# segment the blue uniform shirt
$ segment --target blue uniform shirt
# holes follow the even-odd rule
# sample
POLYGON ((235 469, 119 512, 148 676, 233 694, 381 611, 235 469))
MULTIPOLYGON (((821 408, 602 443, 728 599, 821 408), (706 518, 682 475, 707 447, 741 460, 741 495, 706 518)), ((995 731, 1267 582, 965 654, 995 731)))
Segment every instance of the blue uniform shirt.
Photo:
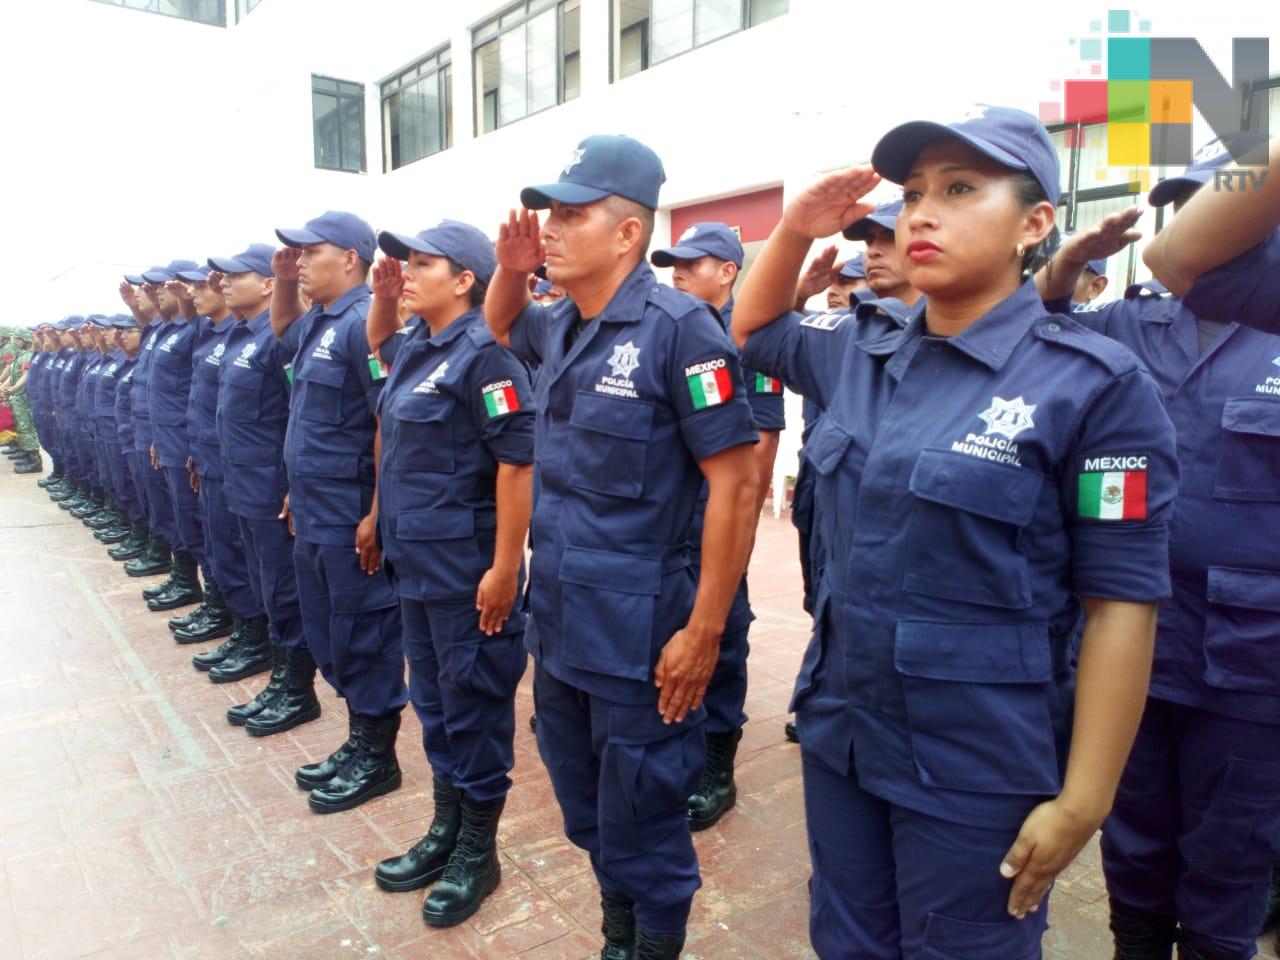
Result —
POLYGON ((222 460, 226 466, 225 495, 229 507, 235 514, 250 519, 265 520, 277 518, 288 487, 283 460, 284 441, 288 422, 291 391, 288 371, 292 356, 272 332, 268 311, 249 321, 236 321, 228 334, 219 373, 216 422, 222 460))
POLYGON ((339 297, 327 307, 319 304, 292 324, 281 339, 287 352, 293 353, 294 392, 284 450, 290 489, 290 502, 297 537, 319 544, 351 546, 355 527, 371 509, 375 481, 373 448, 376 425, 374 413, 385 376, 370 352, 365 326, 370 300, 369 286, 361 284, 339 297))
MULTIPOLYGON (((1178 298, 1141 292, 1097 308, 1087 305, 1074 314, 1077 320, 1129 347, 1155 378, 1177 432, 1181 478, 1171 526, 1170 561, 1173 595, 1161 605, 1151 695, 1240 719, 1280 724, 1280 665, 1275 641, 1280 627, 1280 423, 1280 337, 1229 322, 1202 354, 1196 320, 1233 321, 1234 312, 1214 312, 1214 300, 1203 298, 1199 316, 1178 298)), ((1222 291, 1232 310, 1241 308, 1230 300, 1232 287, 1222 291)))
MULTIPOLYGON (((1198 316, 1232 321, 1270 333, 1280 334, 1280 230, 1258 246, 1198 278, 1185 297, 1186 306, 1198 316)), ((1280 377, 1280 367, 1274 374, 1280 377)))
POLYGON ((192 379, 192 355, 198 335, 207 322, 200 318, 190 321, 179 317, 157 331, 150 364, 149 407, 154 442, 160 466, 170 468, 184 467, 190 455, 190 446, 187 428, 187 409, 192 379))
MULTIPOLYGON (((425 323, 388 339, 380 352, 393 368, 380 398, 382 458, 379 476, 379 509, 384 555, 397 574, 401 595, 426 601, 473 598, 480 580, 493 561, 496 524, 496 482, 498 463, 533 464, 534 413, 527 371, 517 358, 494 341, 478 309, 462 315, 434 337, 425 323)), ((518 616, 508 629, 523 623, 518 616)))
MULTIPOLYGON (((114 433, 115 427, 115 402, 120 369, 126 357, 123 350, 113 349, 106 355, 105 360, 99 368, 95 379, 94 414, 99 423, 99 438, 105 440, 109 438, 102 432, 108 430, 114 433)), ((112 435, 109 439, 113 442, 118 438, 112 435)))
POLYGON ((922 311, 901 331, 868 331, 856 323, 789 314, 750 337, 743 361, 775 375, 825 409, 805 453, 816 470, 816 514, 830 551, 817 598, 816 635, 796 687, 805 745, 833 769, 847 773, 852 762, 861 785, 885 799, 948 821, 979 825, 1024 815, 1034 803, 1059 793, 1070 733, 1074 675, 1070 658, 1083 620, 1079 596, 1149 602, 1168 595, 1167 524, 1177 479, 1173 431, 1153 384, 1126 349, 1042 308, 1034 286, 1026 284, 957 337, 927 336, 922 311))
POLYGON ((223 480, 224 470, 215 423, 218 399, 220 367, 226 348, 226 341, 235 323, 234 318, 228 317, 219 323, 206 322, 202 324, 192 350, 192 372, 187 411, 187 428, 190 452, 198 476, 223 480))
POLYGON ((513 352, 540 369, 536 391, 536 500, 532 524, 531 619, 525 643, 546 669, 566 683, 615 702, 643 705, 657 701, 651 673, 662 647, 687 621, 695 595, 688 548, 689 527, 703 478, 697 462, 757 438, 735 348, 706 303, 657 283, 649 265, 642 263, 626 278, 604 311, 587 325, 566 352, 567 334, 582 318, 570 298, 547 307, 531 304, 517 319, 509 336, 513 352))
POLYGON ((138 361, 138 355, 131 357, 126 355, 121 361, 116 373, 116 390, 114 407, 117 435, 123 453, 126 457, 134 452, 134 422, 132 414, 133 377, 138 361))
POLYGON ((131 407, 134 425, 135 451, 146 454, 150 451, 154 437, 151 417, 150 396, 150 381, 156 346, 166 322, 158 316, 149 322, 143 330, 139 358, 134 370, 132 385, 131 407))

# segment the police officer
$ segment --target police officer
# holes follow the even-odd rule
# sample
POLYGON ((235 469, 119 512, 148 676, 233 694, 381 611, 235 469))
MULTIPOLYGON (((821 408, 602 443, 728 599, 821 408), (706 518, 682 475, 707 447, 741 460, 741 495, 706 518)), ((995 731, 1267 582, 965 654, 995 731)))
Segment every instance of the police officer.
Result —
POLYGON ((71 314, 58 322, 53 336, 56 354, 46 388, 48 396, 47 405, 50 412, 51 422, 63 462, 64 476, 60 482, 47 488, 51 500, 60 504, 76 496, 79 492, 81 482, 74 448, 71 443, 70 431, 65 426, 64 421, 67 415, 59 413, 62 396, 62 382, 68 363, 72 362, 76 353, 70 331, 71 327, 82 322, 83 318, 71 314))
POLYGON ((536 390, 538 455, 527 645, 536 660, 537 739, 572 841, 589 852, 602 891, 606 957, 677 958, 700 875, 688 825, 688 797, 695 791, 705 760, 703 695, 717 665, 720 636, 746 563, 758 500, 751 446, 757 439, 736 352, 708 305, 657 283, 645 259, 664 171, 653 150, 625 136, 592 136, 578 144, 556 183, 524 189, 520 201, 528 208, 551 210, 544 228, 528 209, 502 227, 497 247, 499 264, 484 307, 494 337, 540 369, 536 390), (704 525, 702 577, 694 581, 686 542, 704 475, 710 487, 704 525), (547 309, 530 303, 526 277, 541 263, 569 297, 547 309))
POLYGON ((76 442, 85 469, 88 491, 80 503, 67 507, 72 517, 83 521, 99 512, 104 505, 105 492, 101 484, 101 464, 95 441, 95 424, 93 418, 93 397, 97 371, 103 360, 98 332, 106 317, 99 314, 89 314, 78 332, 77 337, 81 348, 78 375, 74 385, 73 402, 75 408, 74 419, 76 442))
POLYGON ((81 509, 92 502, 92 466, 85 451, 77 395, 80 381, 87 363, 88 335, 80 333, 86 325, 86 318, 76 316, 67 324, 65 345, 69 348, 65 363, 59 374, 56 390, 56 407, 60 430, 69 451, 72 466, 73 490, 69 496, 55 498, 61 508, 69 511, 81 509))
POLYGON ((866 277, 863 254, 859 253, 842 264, 834 280, 827 289, 827 304, 828 310, 848 308, 856 301, 856 293, 870 289, 866 277))
POLYGON ((127 356, 125 367, 118 377, 116 404, 117 432, 131 490, 129 509, 131 523, 128 538, 107 552, 110 558, 121 562, 135 561, 150 549, 154 537, 148 524, 149 509, 146 494, 145 463, 137 448, 136 429, 138 420, 133 409, 133 403, 138 394, 134 382, 136 371, 144 355, 143 346, 148 338, 148 308, 154 309, 142 286, 142 278, 138 275, 136 289, 129 277, 121 286, 122 291, 128 291, 128 299, 133 301, 129 316, 134 320, 134 327, 121 333, 121 345, 127 356))
POLYGON ((266 659, 273 671, 264 688, 246 703, 228 708, 227 721, 258 737, 283 732, 321 715, 313 683, 316 669, 304 636, 294 565, 293 540, 286 521, 278 515, 287 490, 283 451, 289 411, 292 357, 272 333, 269 311, 273 283, 271 263, 274 247, 255 243, 233 257, 210 258, 209 266, 221 274, 223 295, 236 320, 226 340, 217 393, 216 431, 224 467, 226 504, 236 519, 246 558, 250 585, 270 624, 264 643, 257 628, 221 647, 194 657, 195 666, 223 674, 237 674, 266 659))
POLYGON ((1098 300, 1106 290, 1109 282, 1106 272, 1107 267, 1106 258, 1093 258, 1086 263, 1080 274, 1073 296, 1073 302, 1079 305, 1088 304, 1098 300))
POLYGON ((103 317, 103 325, 93 328, 92 334, 102 358, 92 377, 85 376, 89 384, 86 389, 90 418, 93 425, 94 454, 97 460, 101 484, 105 492, 103 510, 84 521, 95 532, 95 537, 105 530, 117 530, 124 517, 120 510, 119 472, 123 469, 123 461, 119 455, 118 438, 115 417, 115 399, 117 384, 117 374, 124 355, 115 342, 116 317, 103 317))
POLYGON ((877 180, 865 167, 829 176, 793 200, 748 278, 733 319, 745 362, 778 376, 827 410, 810 441, 821 524, 831 544, 817 600, 818 662, 802 675, 797 696, 812 863, 811 937, 819 956, 1039 958, 1048 886, 1093 834, 1108 810, 1139 718, 1154 633, 1155 600, 1168 594, 1167 523, 1177 479, 1173 433, 1155 386, 1126 349, 1046 310, 1023 272, 1051 231, 1060 187, 1056 151, 1036 118, 1017 110, 984 106, 953 125, 913 122, 887 133, 872 152, 875 169, 905 189, 895 234, 907 280, 927 298, 903 332, 860 340, 856 324, 831 325, 789 313, 797 273, 811 242, 871 213, 860 199, 877 180), (839 726, 807 724, 810 703, 844 700, 839 726))
MULTIPOLYGON (((690 827, 697 832, 713 825, 737 802, 733 763, 747 718, 744 710, 747 685, 748 631, 754 617, 749 604, 746 575, 741 579, 721 637, 719 661, 705 694, 707 758, 697 789, 689 799, 690 827)), ((737 234, 726 224, 719 222, 693 223, 672 247, 654 251, 649 258, 655 267, 673 268, 672 280, 675 287, 712 305, 727 334, 733 311, 733 288, 745 257, 737 234)), ((780 380, 744 368, 746 394, 761 437, 754 450, 757 479, 757 516, 770 485, 781 431, 785 428, 784 396, 780 380)), ((695 577, 700 574, 702 532, 707 490, 705 484, 689 531, 695 577)))
POLYGON ((399 590, 412 702, 423 724, 423 742, 433 774, 434 818, 426 835, 403 855, 381 861, 374 875, 381 888, 398 892, 435 884, 423 907, 423 918, 433 926, 452 926, 470 917, 501 880, 496 837, 514 763, 514 695, 528 659, 523 643, 523 554, 532 502, 534 416, 528 374, 521 362, 494 341, 480 310, 496 265, 492 242, 474 226, 447 220, 412 237, 381 232, 378 245, 387 256, 376 267, 368 323, 369 344, 392 369, 380 399, 381 457, 378 500, 382 543, 399 590), (402 300, 420 323, 403 328, 396 309, 402 300))
MULTIPOLYGON (((1172 597, 1161 605, 1154 668, 1143 722, 1103 836, 1103 865, 1111 900, 1111 924, 1118 956, 1166 959, 1176 938, 1179 957, 1236 960, 1253 956, 1264 913, 1271 867, 1280 857, 1280 679, 1275 669, 1274 640, 1280 633, 1280 610, 1271 598, 1280 570, 1274 532, 1280 522, 1280 478, 1268 457, 1280 444, 1280 379, 1274 359, 1280 355, 1280 337, 1238 325, 1247 312, 1221 308, 1238 288, 1257 287, 1265 249, 1280 250, 1280 236, 1271 235, 1248 267, 1221 280, 1221 297, 1202 296, 1195 304, 1142 291, 1113 304, 1080 306, 1073 317, 1130 347, 1155 378, 1177 431, 1181 482, 1171 533, 1172 597)), ((1050 303, 1074 288, 1085 259, 1111 253, 1132 239, 1137 207, 1067 240, 1041 276, 1050 303)), ((1232 160, 1226 144, 1217 140, 1201 150, 1186 172, 1158 183, 1148 195, 1151 206, 1173 205, 1176 210, 1232 160)))
POLYGON ((115 500, 118 514, 116 523, 96 532, 95 538, 107 545, 122 545, 132 538, 136 544, 139 538, 134 536, 137 524, 143 519, 144 511, 138 498, 128 451, 132 451, 132 427, 127 404, 131 390, 131 374, 136 361, 141 331, 133 317, 127 314, 117 314, 112 317, 111 337, 114 347, 114 368, 101 384, 110 384, 111 390, 109 423, 104 423, 103 438, 112 472, 115 500))
POLYGON ((370 294, 366 281, 377 243, 372 227, 354 214, 330 211, 296 229, 276 230, 285 247, 275 254, 271 326, 293 360, 294 393, 284 451, 290 487, 286 512, 292 517, 298 590, 308 644, 322 674, 347 702, 350 725, 348 740, 324 761, 298 769, 297 784, 310 792, 310 807, 320 814, 345 810, 397 788, 402 780, 394 746, 406 697, 398 596, 381 565, 376 541, 375 484, 375 408, 386 375, 369 349, 365 326, 370 294), (305 312, 298 296, 301 290, 315 305, 305 312))

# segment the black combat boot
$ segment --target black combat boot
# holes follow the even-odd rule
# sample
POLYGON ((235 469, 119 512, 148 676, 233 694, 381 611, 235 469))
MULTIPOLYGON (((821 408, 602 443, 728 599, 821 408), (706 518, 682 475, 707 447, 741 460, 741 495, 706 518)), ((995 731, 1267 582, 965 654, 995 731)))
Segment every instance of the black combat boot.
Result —
POLYGON ((426 898, 422 913, 425 923, 438 927, 454 926, 474 915, 486 897, 498 887, 501 881, 501 867, 497 852, 496 836, 499 822, 505 803, 505 797, 482 803, 470 800, 464 794, 461 805, 461 824, 454 849, 443 874, 426 898))
POLYGON ((238 643, 221 662, 211 666, 209 670, 209 679, 214 683, 234 682, 271 669, 272 651, 268 628, 268 619, 264 616, 243 619, 238 643))
POLYGON ((309 791, 325 785, 336 776, 339 771, 356 753, 358 746, 358 715, 349 714, 349 734, 347 740, 324 760, 314 764, 309 764, 299 767, 295 774, 295 782, 299 788, 309 791))
POLYGON ((220 590, 210 581, 206 588, 202 614, 198 617, 193 616, 186 624, 173 627, 174 620, 170 621, 176 643, 182 644, 196 643, 228 636, 233 628, 233 617, 220 590))
POLYGON ((1267 902, 1267 907, 1262 929, 1264 931, 1276 927, 1280 922, 1280 867, 1273 867, 1271 876, 1267 902))
POLYGON ((742 736, 742 729, 728 733, 707 733, 706 761, 698 788, 688 801, 688 813, 690 828, 694 831, 704 830, 714 825, 736 802, 736 784, 734 778, 734 764, 738 745, 742 736))
POLYGON ((600 954, 601 960, 633 960, 635 954, 636 926, 632 902, 614 894, 602 892, 601 906, 602 912, 602 931, 605 942, 600 954))
POLYGON ((392 892, 401 892, 425 888, 440 878, 448 864, 457 840, 461 822, 461 793, 449 779, 433 775, 434 815, 427 834, 402 855, 382 860, 375 869, 375 881, 380 888, 392 892))
POLYGON ((248 733, 253 736, 267 736, 287 731, 301 724, 317 719, 322 712, 315 690, 316 665, 306 645, 294 649, 274 648, 276 655, 284 663, 278 692, 254 714, 248 715, 244 723, 248 733))
POLYGON ((130 577, 142 577, 153 576, 170 569, 172 562, 172 557, 169 545, 166 539, 160 536, 152 535, 147 550, 142 555, 124 564, 124 570, 130 577))
POLYGON ((203 651, 193 656, 192 663, 197 670, 208 671, 224 662, 238 650, 245 621, 233 615, 233 623, 232 630, 227 640, 215 649, 203 651))
POLYGON ((118 561, 128 561, 141 557, 146 550, 150 541, 150 535, 145 521, 140 521, 132 525, 129 534, 118 546, 108 551, 108 556, 112 559, 118 561))
POLYGON ((68 474, 55 486, 50 487, 47 491, 51 500, 59 504, 75 497, 80 489, 78 481, 68 474))
POLYGON ((52 471, 48 476, 36 482, 38 487, 48 490, 61 482, 64 476, 63 465, 54 459, 52 471))
POLYGON ((1115 949, 1114 960, 1170 960, 1175 942, 1177 924, 1174 918, 1153 915, 1124 906, 1112 900, 1110 904, 1110 925, 1115 949))
POLYGON ((326 814, 352 809, 371 799, 397 789, 401 784, 402 776, 395 750, 396 739, 400 723, 399 712, 383 717, 374 717, 352 714, 352 721, 356 728, 357 746, 354 754, 328 782, 311 791, 308 800, 313 811, 326 814))
POLYGON ((68 511, 81 508, 90 501, 90 489, 87 483, 77 481, 72 491, 68 496, 56 498, 60 508, 68 511))
POLYGON ((39 453, 28 452, 23 458, 15 461, 13 468, 13 473, 20 475, 27 475, 42 472, 43 468, 43 462, 39 453))
POLYGON ((147 601, 148 609, 155 613, 199 603, 203 598, 203 593, 198 576, 198 567, 194 556, 186 551, 179 551, 174 554, 173 565, 173 581, 169 589, 147 601))
POLYGON ((685 940, 685 934, 657 936, 648 934, 642 931, 638 931, 634 956, 635 960, 680 960, 685 940))
POLYGON ((120 518, 120 513, 113 500, 108 493, 104 498, 104 505, 100 511, 82 519, 84 525, 95 531, 117 524, 120 518))
POLYGON ((82 520, 99 513, 105 507, 105 494, 101 487, 91 487, 90 492, 83 505, 69 508, 69 512, 73 518, 82 520))
POLYGON ((100 542, 106 544, 116 544, 125 541, 130 535, 132 528, 132 523, 126 514, 122 511, 117 511, 112 523, 95 531, 93 536, 100 542))
POLYGON ((244 726, 249 718, 258 714, 279 695, 284 683, 286 662, 286 649, 273 643, 271 648, 272 660, 271 672, 265 687, 246 703, 234 705, 228 709, 226 714, 228 723, 234 726, 244 726))

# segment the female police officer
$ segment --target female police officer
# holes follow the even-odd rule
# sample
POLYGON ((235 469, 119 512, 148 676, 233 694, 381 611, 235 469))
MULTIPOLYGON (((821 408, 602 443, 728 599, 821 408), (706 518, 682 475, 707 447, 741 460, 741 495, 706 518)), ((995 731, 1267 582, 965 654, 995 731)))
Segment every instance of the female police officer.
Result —
POLYGON ((527 662, 522 640, 525 618, 520 601, 524 544, 532 508, 533 416, 528 374, 520 361, 493 340, 479 308, 496 265, 492 242, 473 226, 447 220, 413 237, 381 232, 378 246, 389 256, 376 267, 368 326, 370 344, 393 368, 380 399, 379 517, 386 561, 397 577, 412 701, 424 727, 423 740, 434 781, 435 815, 428 834, 403 855, 380 862, 375 874, 379 886, 394 891, 418 889, 439 880, 424 904, 423 919, 435 926, 451 926, 470 917, 501 880, 495 838, 513 767, 514 694, 527 662), (404 328, 396 310, 401 298, 421 323, 404 328))
POLYGON ((1055 150, 1036 119, 1019 111, 987 106, 950 125, 909 122, 883 137, 872 156, 876 170, 905 189, 896 235, 910 281, 928 299, 901 334, 862 340, 788 313, 809 244, 869 212, 860 200, 877 178, 864 168, 831 175, 792 202, 745 285, 733 323, 748 365, 775 375, 828 410, 810 442, 824 537, 847 548, 829 557, 817 599, 818 660, 797 692, 813 874, 810 933, 820 957, 966 957, 975 960, 1038 959, 1048 911, 1037 909, 1050 884, 1098 827, 1107 812, 1140 716, 1153 643, 1154 601, 1167 594, 1167 516, 1176 481, 1173 433, 1153 384, 1125 349, 1043 309, 1034 285, 1022 282, 1026 261, 1051 231, 1060 180, 1055 150), (809 702, 843 698, 846 723, 811 733, 803 722, 809 702), (1072 656, 1080 644, 1074 721, 1072 656))

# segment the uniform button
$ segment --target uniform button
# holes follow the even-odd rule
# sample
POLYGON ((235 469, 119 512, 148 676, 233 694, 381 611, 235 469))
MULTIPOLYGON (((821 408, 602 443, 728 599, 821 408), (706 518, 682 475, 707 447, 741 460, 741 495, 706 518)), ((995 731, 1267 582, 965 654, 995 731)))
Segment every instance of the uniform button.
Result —
POLYGON ((1061 331, 1060 323, 1052 322, 1048 324, 1046 329, 1051 333, 1057 333, 1061 331))
POLYGON ((660 288, 661 289, 659 285, 654 285, 651 291, 651 292, 656 294, 660 292, 660 288))

